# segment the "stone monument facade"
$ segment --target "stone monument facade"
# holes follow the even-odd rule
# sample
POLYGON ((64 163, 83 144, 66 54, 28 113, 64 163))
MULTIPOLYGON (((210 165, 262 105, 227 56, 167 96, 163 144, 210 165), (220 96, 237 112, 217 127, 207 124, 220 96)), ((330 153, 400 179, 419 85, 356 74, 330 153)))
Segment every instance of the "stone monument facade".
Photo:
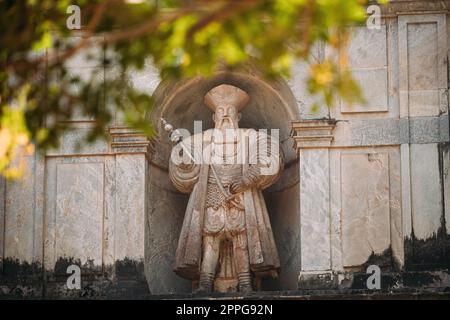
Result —
MULTIPOLYGON (((142 294, 185 294, 196 288, 220 290, 254 290, 365 289, 368 265, 378 265, 383 275, 382 288, 448 287, 450 282, 450 182, 449 85, 450 1, 392 0, 383 10, 378 28, 355 27, 348 47, 349 65, 365 96, 367 104, 350 106, 337 98, 330 109, 308 94, 304 81, 309 66, 302 62, 294 63, 291 79, 266 79, 251 66, 236 70, 220 70, 210 78, 196 78, 177 82, 159 78, 151 63, 144 72, 131 75, 136 87, 154 94, 156 107, 149 119, 157 126, 161 116, 177 128, 185 128, 194 133, 195 120, 203 121, 202 133, 182 140, 189 146, 196 139, 202 140, 215 126, 208 106, 215 111, 216 119, 224 116, 226 110, 219 110, 221 96, 209 95, 210 90, 224 84, 239 88, 249 96, 236 89, 229 112, 240 111, 239 132, 279 129, 279 148, 284 160, 279 173, 263 179, 242 193, 238 182, 247 175, 238 168, 217 168, 217 174, 233 198, 222 197, 218 181, 207 165, 181 166, 170 162, 172 149, 177 149, 161 127, 152 141, 126 126, 118 110, 108 131, 109 139, 76 148, 95 120, 78 114, 67 124, 72 130, 60 138, 60 148, 26 157, 28 169, 22 181, 0 180, 0 294, 41 297, 121 295, 131 297, 142 294), (70 290, 66 287, 67 267, 72 264, 81 265, 82 290, 70 290), (235 215, 236 228, 247 232, 216 237, 215 227, 221 228, 230 213, 235 215), (258 204, 253 216, 264 223, 249 226, 247 216, 258 204), (240 266, 233 265, 237 255, 242 255, 240 266), (204 229, 205 216, 211 223, 204 229), (320 110, 311 109, 317 101, 320 110), (250 233, 257 229, 259 238, 250 233), (277 273, 278 278, 265 277, 277 273)), ((108 77, 115 76, 114 72, 79 56, 67 62, 71 73, 100 73, 108 77)), ((313 57, 319 61, 336 53, 319 43, 313 50, 313 57)), ((227 123, 237 127, 236 117, 228 115, 227 123)))

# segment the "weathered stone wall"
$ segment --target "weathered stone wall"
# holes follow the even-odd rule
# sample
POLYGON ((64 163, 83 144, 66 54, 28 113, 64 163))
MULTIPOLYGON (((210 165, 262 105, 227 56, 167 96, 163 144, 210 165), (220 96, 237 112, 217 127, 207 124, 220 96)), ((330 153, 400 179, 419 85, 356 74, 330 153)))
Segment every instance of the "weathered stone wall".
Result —
MULTIPOLYGON (((308 96, 303 81, 309 69, 302 63, 295 64, 292 79, 269 84, 253 74, 253 79, 246 74, 222 75, 216 78, 250 90, 256 101, 243 116, 244 125, 262 128, 279 128, 283 137, 283 149, 288 160, 284 175, 279 183, 265 193, 282 267, 280 278, 263 284, 265 288, 278 290, 332 287, 356 287, 363 284, 367 264, 379 264, 385 275, 386 283, 392 286, 429 285, 439 277, 441 287, 448 281, 447 273, 450 263, 450 164, 448 80, 448 52, 450 40, 449 1, 393 1, 384 12, 381 29, 356 28, 349 47, 350 65, 366 96, 367 105, 350 106, 337 99, 330 110, 324 106, 317 111, 310 109, 316 98, 308 96), (288 137, 291 130, 295 133, 293 139, 288 137)), ((23 181, 0 181, 0 288, 7 294, 13 289, 24 295, 96 295, 103 291, 118 292, 135 296, 148 290, 153 294, 190 292, 190 284, 172 273, 172 264, 187 198, 176 192, 169 182, 165 163, 169 146, 163 138, 150 142, 139 134, 122 126, 121 116, 118 112, 109 131, 109 140, 76 147, 94 120, 78 115, 70 123, 72 130, 62 137, 60 149, 26 158, 29 169, 23 181), (68 292, 65 287, 66 266, 74 262, 82 266, 84 283, 81 293, 68 292)), ((170 103, 163 99, 157 109, 178 126, 192 126, 192 119, 210 119, 210 113, 197 106, 193 98, 209 85, 204 84, 181 94, 175 89, 170 103), (180 106, 186 109, 180 117, 180 106)), ((84 74, 96 73, 101 77, 115 76, 113 69, 104 70, 79 56, 70 62, 73 72, 84 74)), ((148 65, 147 71, 133 74, 134 85, 152 93, 160 82, 153 67, 148 65)), ((325 47, 317 44, 314 55, 318 61, 333 53, 325 47)))
MULTIPOLYGON (((448 100, 448 3, 440 1, 397 1, 386 10, 381 30, 357 28, 349 45, 350 65, 362 88, 368 102, 365 106, 348 106, 338 100, 329 113, 324 109, 320 111, 324 118, 335 120, 327 133, 322 128, 328 121, 307 122, 303 119, 318 119, 312 113, 304 112, 304 118, 294 125, 300 158, 300 184, 301 258, 300 287, 314 283, 320 285, 343 286, 351 273, 364 272, 368 264, 377 264, 387 272, 395 270, 447 270, 450 263, 448 193, 448 149, 449 133, 448 100)), ((326 56, 326 48, 317 54, 326 56)))

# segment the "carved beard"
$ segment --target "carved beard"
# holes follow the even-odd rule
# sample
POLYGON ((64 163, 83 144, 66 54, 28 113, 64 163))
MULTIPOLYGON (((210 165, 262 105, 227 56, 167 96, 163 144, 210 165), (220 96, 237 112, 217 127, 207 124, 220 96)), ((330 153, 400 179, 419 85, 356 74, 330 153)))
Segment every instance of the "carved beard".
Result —
POLYGON ((232 119, 233 118, 227 117, 223 117, 225 118, 222 118, 217 126, 218 129, 234 129, 237 127, 232 119))

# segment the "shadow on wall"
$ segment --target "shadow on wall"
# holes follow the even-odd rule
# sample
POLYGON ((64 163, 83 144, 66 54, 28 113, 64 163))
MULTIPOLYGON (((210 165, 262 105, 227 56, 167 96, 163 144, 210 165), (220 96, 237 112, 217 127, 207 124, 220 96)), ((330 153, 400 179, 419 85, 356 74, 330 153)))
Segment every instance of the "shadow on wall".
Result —
POLYGON ((145 271, 151 294, 186 293, 192 291, 190 282, 177 276, 172 270, 173 262, 187 202, 189 197, 180 193, 172 186, 168 176, 168 166, 171 144, 166 134, 158 124, 159 117, 163 117, 177 128, 184 128, 193 133, 194 121, 202 121, 202 131, 213 127, 212 112, 204 105, 203 97, 211 89, 220 84, 230 84, 238 87, 250 94, 250 103, 242 110, 242 118, 239 124, 240 128, 271 129, 279 129, 281 146, 285 161, 285 169, 279 181, 264 193, 281 262, 280 278, 263 283, 263 289, 270 290, 297 289, 297 279, 300 266, 299 241, 300 224, 299 219, 298 159, 290 138, 291 122, 299 119, 299 110, 295 99, 287 83, 282 79, 266 81, 256 70, 250 69, 230 72, 219 72, 212 78, 196 78, 183 81, 163 81, 156 90, 154 95, 157 106, 148 119, 158 126, 159 137, 149 163, 149 198, 146 226, 145 271))

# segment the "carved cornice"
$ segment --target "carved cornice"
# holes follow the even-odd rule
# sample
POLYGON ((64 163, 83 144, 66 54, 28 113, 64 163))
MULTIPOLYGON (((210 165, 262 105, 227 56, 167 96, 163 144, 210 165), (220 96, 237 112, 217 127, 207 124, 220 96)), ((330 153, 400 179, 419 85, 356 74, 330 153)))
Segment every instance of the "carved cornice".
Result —
POLYGON ((129 127, 123 126, 113 126, 108 129, 110 137, 110 147, 112 152, 117 154, 130 153, 143 153, 147 155, 153 151, 154 141, 153 139, 148 139, 143 133, 129 127))
MULTIPOLYGON (((382 6, 383 15, 388 16, 394 16, 404 14, 413 14, 433 12, 444 12, 446 13, 450 11, 450 1, 448 0, 390 0, 386 6, 382 6)), ((370 4, 374 4, 376 2, 370 2, 370 4)))
POLYGON ((298 121, 292 123, 293 138, 295 142, 295 147, 298 151, 300 149, 311 148, 325 148, 330 147, 333 140, 333 132, 335 128, 336 122, 335 120, 304 120, 298 121))

